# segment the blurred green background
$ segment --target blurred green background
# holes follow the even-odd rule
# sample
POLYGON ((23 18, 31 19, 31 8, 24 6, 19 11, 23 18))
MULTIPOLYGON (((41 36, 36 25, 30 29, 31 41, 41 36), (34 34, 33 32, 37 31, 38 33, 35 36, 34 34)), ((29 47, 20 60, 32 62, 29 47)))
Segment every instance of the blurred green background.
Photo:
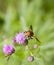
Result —
POLYGON ((54 0, 0 0, 0 65, 54 65, 54 0), (30 50, 32 52, 36 59, 32 62, 28 62, 27 59, 27 57, 29 56, 29 52, 28 54, 29 51, 25 51, 24 49, 26 48, 23 46, 16 46, 15 49, 16 47, 16 52, 11 56, 8 62, 7 61, 4 55, 2 50, 3 46, 5 43, 8 44, 12 44, 12 40, 14 36, 17 32, 20 32, 28 30, 28 29, 31 24, 33 27, 34 34, 41 40, 41 44, 34 40, 29 42, 28 46, 32 48, 32 45, 35 44, 35 43, 39 45, 39 48, 35 50, 32 49, 30 50), (3 39, 6 38, 6 40, 3 39))

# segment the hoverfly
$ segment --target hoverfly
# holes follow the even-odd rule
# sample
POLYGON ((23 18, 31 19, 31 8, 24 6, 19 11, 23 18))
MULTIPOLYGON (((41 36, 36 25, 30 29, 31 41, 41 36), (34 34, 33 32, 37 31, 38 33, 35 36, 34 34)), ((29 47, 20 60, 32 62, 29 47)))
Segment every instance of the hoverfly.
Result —
POLYGON ((39 43, 41 41, 34 35, 32 25, 30 25, 30 27, 28 31, 25 31, 25 36, 29 39, 31 39, 35 38, 39 43))

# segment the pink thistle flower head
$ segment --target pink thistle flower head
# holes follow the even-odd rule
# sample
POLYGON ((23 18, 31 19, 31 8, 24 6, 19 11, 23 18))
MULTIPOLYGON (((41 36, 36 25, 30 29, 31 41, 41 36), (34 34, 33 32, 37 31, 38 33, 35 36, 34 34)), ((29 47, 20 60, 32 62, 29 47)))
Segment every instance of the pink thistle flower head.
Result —
POLYGON ((5 55, 10 55, 15 52, 15 50, 12 45, 9 45, 5 44, 3 48, 3 51, 5 55))
POLYGON ((34 58, 33 56, 29 56, 27 60, 30 62, 31 62, 35 59, 34 58))
POLYGON ((16 43, 23 44, 24 44, 24 43, 26 39, 25 35, 22 31, 22 33, 16 34, 15 39, 16 43))

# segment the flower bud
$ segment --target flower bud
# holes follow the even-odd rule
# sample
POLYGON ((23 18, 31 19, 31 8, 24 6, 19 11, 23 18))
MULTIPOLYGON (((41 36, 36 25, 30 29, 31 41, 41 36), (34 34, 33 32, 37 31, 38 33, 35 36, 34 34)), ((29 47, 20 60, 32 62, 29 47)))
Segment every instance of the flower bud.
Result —
POLYGON ((34 49, 37 49, 38 47, 37 43, 36 45, 35 43, 33 46, 34 49))
POLYGON ((27 60, 30 62, 31 62, 35 59, 34 58, 33 56, 29 56, 27 60))

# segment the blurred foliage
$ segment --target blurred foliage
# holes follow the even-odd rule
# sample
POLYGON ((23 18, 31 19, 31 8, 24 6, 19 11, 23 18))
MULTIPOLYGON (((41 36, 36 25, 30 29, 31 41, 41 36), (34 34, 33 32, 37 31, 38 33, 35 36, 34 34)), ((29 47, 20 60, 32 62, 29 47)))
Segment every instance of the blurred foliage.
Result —
POLYGON ((0 65, 54 65, 54 0, 0 0, 0 65), (33 30, 36 36, 41 40, 41 44, 34 40, 32 42, 30 39, 28 46, 28 47, 32 49, 30 51, 34 54, 35 58, 36 59, 32 62, 28 62, 27 59, 27 58, 30 54, 29 51, 25 51, 25 46, 16 46, 16 52, 10 57, 9 61, 7 61, 4 55, 2 50, 3 46, 6 42, 8 44, 12 43, 12 40, 14 36, 17 32, 20 32, 28 30, 28 29, 31 24, 33 26, 33 30), (33 44, 35 44, 35 43, 39 45, 39 48, 35 50, 33 49, 32 48, 33 44), (3 40, 3 37, 4 35, 8 38, 5 40, 3 40))

